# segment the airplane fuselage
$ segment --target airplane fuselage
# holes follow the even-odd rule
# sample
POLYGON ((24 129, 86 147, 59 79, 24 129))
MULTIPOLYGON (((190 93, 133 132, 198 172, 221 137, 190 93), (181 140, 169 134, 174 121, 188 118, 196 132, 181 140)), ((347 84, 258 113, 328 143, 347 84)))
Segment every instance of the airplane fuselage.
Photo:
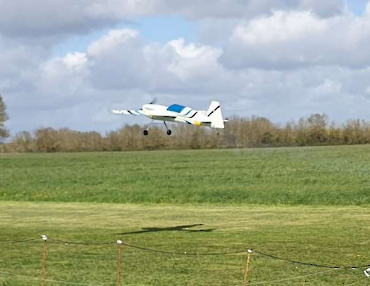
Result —
POLYGON ((146 116, 154 120, 164 121, 177 122, 196 125, 197 126, 211 126, 211 122, 209 118, 206 114, 206 111, 196 111, 189 107, 185 107, 177 105, 173 105, 169 107, 163 105, 145 104, 140 111, 141 114, 146 116))

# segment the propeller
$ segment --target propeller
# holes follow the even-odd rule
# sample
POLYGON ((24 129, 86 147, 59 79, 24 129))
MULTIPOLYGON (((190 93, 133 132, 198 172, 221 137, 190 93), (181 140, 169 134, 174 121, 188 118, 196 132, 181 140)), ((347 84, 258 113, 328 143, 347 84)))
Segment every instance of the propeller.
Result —
POLYGON ((157 97, 154 97, 150 103, 148 104, 156 104, 157 102, 157 97))

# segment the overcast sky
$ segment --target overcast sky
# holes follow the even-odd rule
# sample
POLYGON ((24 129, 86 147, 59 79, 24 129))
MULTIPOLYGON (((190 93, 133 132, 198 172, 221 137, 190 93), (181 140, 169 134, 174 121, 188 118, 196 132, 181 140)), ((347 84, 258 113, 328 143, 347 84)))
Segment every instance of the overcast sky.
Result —
POLYGON ((351 118, 370 120, 370 5, 367 0, 185 0, 5 0, 0 0, 0 93, 8 107, 9 120, 7 125, 13 135, 18 131, 50 126, 55 128, 66 127, 78 130, 97 130, 103 132, 118 128, 125 123, 146 122, 146 120, 113 115, 108 111, 112 108, 135 109, 155 97, 163 104, 179 103, 198 109, 207 109, 211 100, 221 100, 224 115, 264 116, 279 124, 315 113, 326 113, 331 120, 341 123, 351 118))

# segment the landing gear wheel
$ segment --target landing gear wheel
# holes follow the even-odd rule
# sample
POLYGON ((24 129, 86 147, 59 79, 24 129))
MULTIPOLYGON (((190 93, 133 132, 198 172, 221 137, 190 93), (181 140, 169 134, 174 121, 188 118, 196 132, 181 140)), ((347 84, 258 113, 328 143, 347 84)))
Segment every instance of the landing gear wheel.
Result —
POLYGON ((172 131, 171 130, 167 130, 167 135, 171 135, 172 133, 172 131))
POLYGON ((148 130, 144 130, 143 133, 146 137, 149 133, 149 131, 148 130))

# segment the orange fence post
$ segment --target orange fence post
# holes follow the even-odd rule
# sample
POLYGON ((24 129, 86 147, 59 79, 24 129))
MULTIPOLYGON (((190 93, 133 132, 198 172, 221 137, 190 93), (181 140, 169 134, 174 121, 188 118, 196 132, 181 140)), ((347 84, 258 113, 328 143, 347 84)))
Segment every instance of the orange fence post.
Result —
POLYGON ((46 273, 46 261, 47 247, 47 243, 48 237, 46 235, 42 235, 41 237, 43 241, 43 250, 42 261, 41 278, 41 286, 44 286, 46 273))
POLYGON ((117 273, 117 279, 116 286, 120 286, 121 274, 121 249, 122 241, 120 240, 117 241, 118 249, 118 259, 117 268, 118 266, 117 273))
POLYGON ((244 286, 248 284, 248 276, 250 268, 250 263, 252 252, 253 251, 249 249, 248 252, 247 262, 244 275, 243 283, 242 285, 244 286))

